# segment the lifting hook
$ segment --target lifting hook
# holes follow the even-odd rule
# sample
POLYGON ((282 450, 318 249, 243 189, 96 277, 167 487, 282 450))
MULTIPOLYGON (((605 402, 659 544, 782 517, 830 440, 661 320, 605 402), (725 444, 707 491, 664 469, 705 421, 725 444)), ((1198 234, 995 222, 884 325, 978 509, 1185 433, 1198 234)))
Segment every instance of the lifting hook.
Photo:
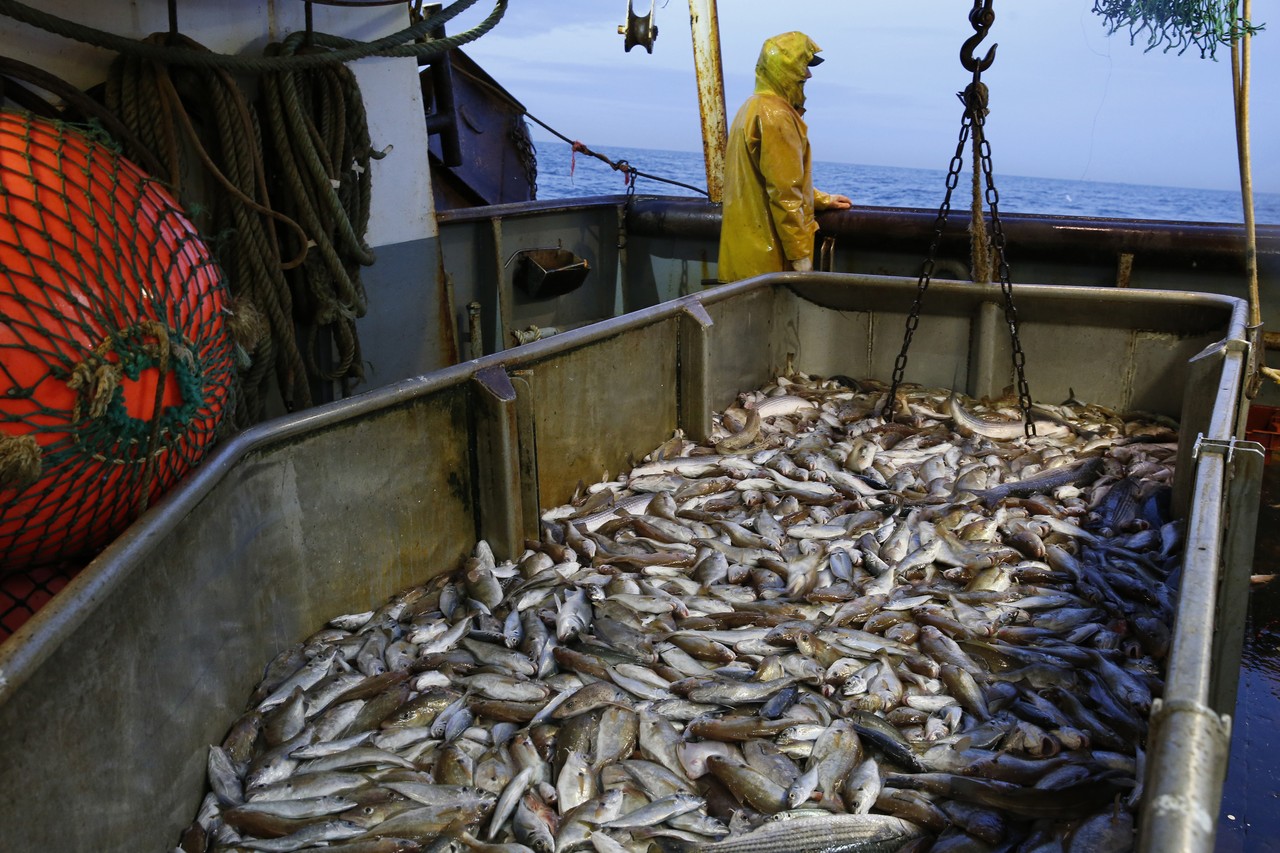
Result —
POLYGON ((985 71, 994 61, 997 45, 993 44, 981 60, 975 58, 973 52, 985 37, 994 21, 993 0, 974 0, 974 7, 969 14, 969 20, 976 33, 963 42, 960 52, 960 60, 965 69, 975 73, 985 71))

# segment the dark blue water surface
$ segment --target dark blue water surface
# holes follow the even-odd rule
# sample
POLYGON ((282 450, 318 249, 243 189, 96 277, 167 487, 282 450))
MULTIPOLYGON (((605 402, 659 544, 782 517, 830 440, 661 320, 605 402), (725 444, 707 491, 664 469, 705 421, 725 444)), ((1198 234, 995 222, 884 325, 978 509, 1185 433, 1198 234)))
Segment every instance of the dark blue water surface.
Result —
MULTIPOLYGON (((1212 190, 1003 175, 993 170, 1001 212, 1205 222, 1243 223, 1243 208, 1239 190, 1212 190)), ((822 190, 846 194, 858 205, 938 209, 945 193, 946 171, 823 162, 814 163, 814 184, 822 190)), ((569 144, 558 141, 538 141, 538 199, 560 199, 626 193, 623 175, 598 159, 580 154, 573 156, 569 144)), ((591 148, 615 162, 625 160, 638 171, 701 188, 707 186, 702 153, 600 146, 591 148)), ((1254 193, 1256 223, 1280 223, 1280 193, 1254 193)), ((635 190, 643 194, 695 196, 698 192, 641 176, 635 190)), ((952 201, 952 209, 967 209, 971 198, 971 173, 967 162, 952 201)))

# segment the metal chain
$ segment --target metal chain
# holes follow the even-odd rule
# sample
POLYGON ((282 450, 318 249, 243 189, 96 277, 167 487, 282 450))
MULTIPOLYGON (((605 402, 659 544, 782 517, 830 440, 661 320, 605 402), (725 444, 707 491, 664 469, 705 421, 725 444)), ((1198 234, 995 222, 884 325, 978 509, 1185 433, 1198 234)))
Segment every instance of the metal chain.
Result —
POLYGON ((640 173, 635 168, 631 166, 627 160, 623 159, 618 161, 616 168, 622 171, 624 175, 624 181, 627 188, 626 190, 627 204, 629 205, 634 198, 636 191, 636 185, 637 177, 640 173))
POLYGON ((946 182, 946 192, 935 219, 933 237, 919 277, 916 295, 907 319, 902 348, 896 359, 888 398, 882 410, 882 416, 887 423, 893 420, 898 389, 902 382, 907 362, 909 348, 918 325, 922 302, 931 280, 937 252, 950 210, 952 194, 959 182, 965 147, 970 134, 973 119, 967 108, 963 116, 956 151, 950 162, 946 182))
POLYGON ((895 415, 897 392, 903 380, 910 346, 917 328, 923 299, 931 279, 937 251, 950 209, 952 193, 958 184, 965 146, 972 131, 979 142, 981 166, 986 185, 985 198, 992 214, 992 243, 998 263, 997 269, 1004 298, 1005 319, 1009 328, 1020 408, 1024 421, 1024 432, 1029 437, 1037 434, 1030 413, 1031 401, 1029 388, 1025 378, 1025 358, 1018 331, 1018 318, 1013 299, 1010 271, 1005 252, 1006 240, 998 213, 999 195, 994 183, 989 143, 983 130, 986 107, 984 89, 980 81, 980 68, 974 68, 972 85, 958 95, 965 105, 957 148, 949 165, 944 198, 935 220, 933 237, 918 282, 917 292, 906 322, 902 347, 896 359, 888 397, 882 409, 883 420, 890 423, 895 415))
MULTIPOLYGON (((981 166, 985 181, 985 198, 991 213, 991 241, 997 261, 997 270, 1004 298, 1004 313, 1010 334, 1013 364, 1015 371, 1020 410, 1023 416, 1025 433, 1028 438, 1037 434, 1031 415, 1031 398, 1025 375, 1025 358, 1019 335, 1019 320, 1013 297, 1010 270, 1005 253, 1006 241, 998 211, 999 194, 995 186, 992 169, 990 144, 983 132, 985 109, 973 109, 973 119, 979 139, 981 166)), ((975 89, 978 82, 978 75, 975 71, 975 89)))

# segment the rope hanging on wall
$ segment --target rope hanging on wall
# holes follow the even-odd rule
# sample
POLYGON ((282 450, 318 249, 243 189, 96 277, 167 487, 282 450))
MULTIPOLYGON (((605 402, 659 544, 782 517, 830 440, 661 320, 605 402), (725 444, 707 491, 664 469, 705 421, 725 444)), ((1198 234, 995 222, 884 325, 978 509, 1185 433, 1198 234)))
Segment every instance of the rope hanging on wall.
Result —
MULTIPOLYGON (((272 376, 287 409, 311 404, 305 366, 294 337, 292 296, 283 271, 301 263, 301 256, 283 259, 276 228, 281 222, 287 232, 302 234, 298 224, 273 211, 262 156, 258 120, 231 74, 221 70, 167 66, 123 54, 111 64, 105 88, 105 103, 165 167, 164 177, 178 197, 186 199, 198 225, 208 235, 235 296, 244 368, 242 402, 236 413, 236 424, 242 428, 262 420, 272 376), (209 206, 192 203, 192 199, 210 199, 209 206), (259 323, 247 318, 261 316, 259 323)), ((181 35, 157 34, 150 39, 198 52, 206 48, 181 35)))
MULTIPOLYGON (((364 376, 355 321, 366 314, 367 299, 359 274, 360 266, 373 264, 375 256, 363 240, 368 226, 371 197, 370 159, 384 156, 372 150, 363 99, 353 73, 346 65, 334 64, 313 71, 272 73, 260 78, 267 150, 277 176, 279 209, 301 225, 309 242, 299 248, 307 259, 289 273, 307 366, 312 377, 342 382, 345 394, 364 376)), ((269 56, 324 50, 318 44, 334 40, 325 34, 296 32, 266 50, 269 56)))
POLYGON ((184 199, 224 265, 235 301, 234 323, 246 368, 236 422, 242 428, 263 419, 273 379, 287 410, 310 406, 316 381, 340 381, 346 394, 363 375, 355 323, 368 306, 357 268, 374 260, 364 241, 371 196, 368 163, 371 156, 363 102, 351 72, 343 63, 370 56, 412 56, 424 61, 481 36, 503 18, 508 0, 495 0, 489 16, 468 31, 440 39, 429 36, 479 0, 460 0, 392 35, 366 42, 312 32, 292 36, 259 57, 220 55, 175 32, 135 40, 80 25, 11 0, 0 0, 0 14, 119 53, 106 88, 108 105, 166 168, 165 178, 184 199), (244 99, 231 72, 259 73, 263 95, 260 118, 244 99), (269 137, 271 175, 263 164, 262 131, 269 137), (272 209, 271 195, 278 195, 285 215, 272 209))
POLYGON ((413 57, 424 61, 475 40, 493 28, 503 18, 509 0, 494 0, 494 8, 484 20, 465 32, 439 39, 428 37, 479 0, 457 0, 449 6, 397 32, 369 42, 333 37, 329 45, 334 50, 330 53, 302 54, 290 57, 257 57, 201 52, 194 53, 150 40, 137 40, 87 26, 35 8, 18 0, 0 0, 0 14, 58 35, 112 51, 167 64, 221 69, 237 73, 257 74, 313 68, 375 56, 394 57, 413 57))

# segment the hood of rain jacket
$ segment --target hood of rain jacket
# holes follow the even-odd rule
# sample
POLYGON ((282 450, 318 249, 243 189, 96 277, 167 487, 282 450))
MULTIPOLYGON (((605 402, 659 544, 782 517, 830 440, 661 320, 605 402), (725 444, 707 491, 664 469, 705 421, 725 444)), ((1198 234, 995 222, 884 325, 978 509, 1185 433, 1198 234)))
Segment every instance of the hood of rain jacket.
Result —
POLYGON ((798 111, 803 113, 805 80, 810 77, 809 66, 822 60, 815 57, 821 48, 802 32, 793 31, 767 39, 764 43, 756 65, 756 93, 770 92, 779 95, 798 111))

